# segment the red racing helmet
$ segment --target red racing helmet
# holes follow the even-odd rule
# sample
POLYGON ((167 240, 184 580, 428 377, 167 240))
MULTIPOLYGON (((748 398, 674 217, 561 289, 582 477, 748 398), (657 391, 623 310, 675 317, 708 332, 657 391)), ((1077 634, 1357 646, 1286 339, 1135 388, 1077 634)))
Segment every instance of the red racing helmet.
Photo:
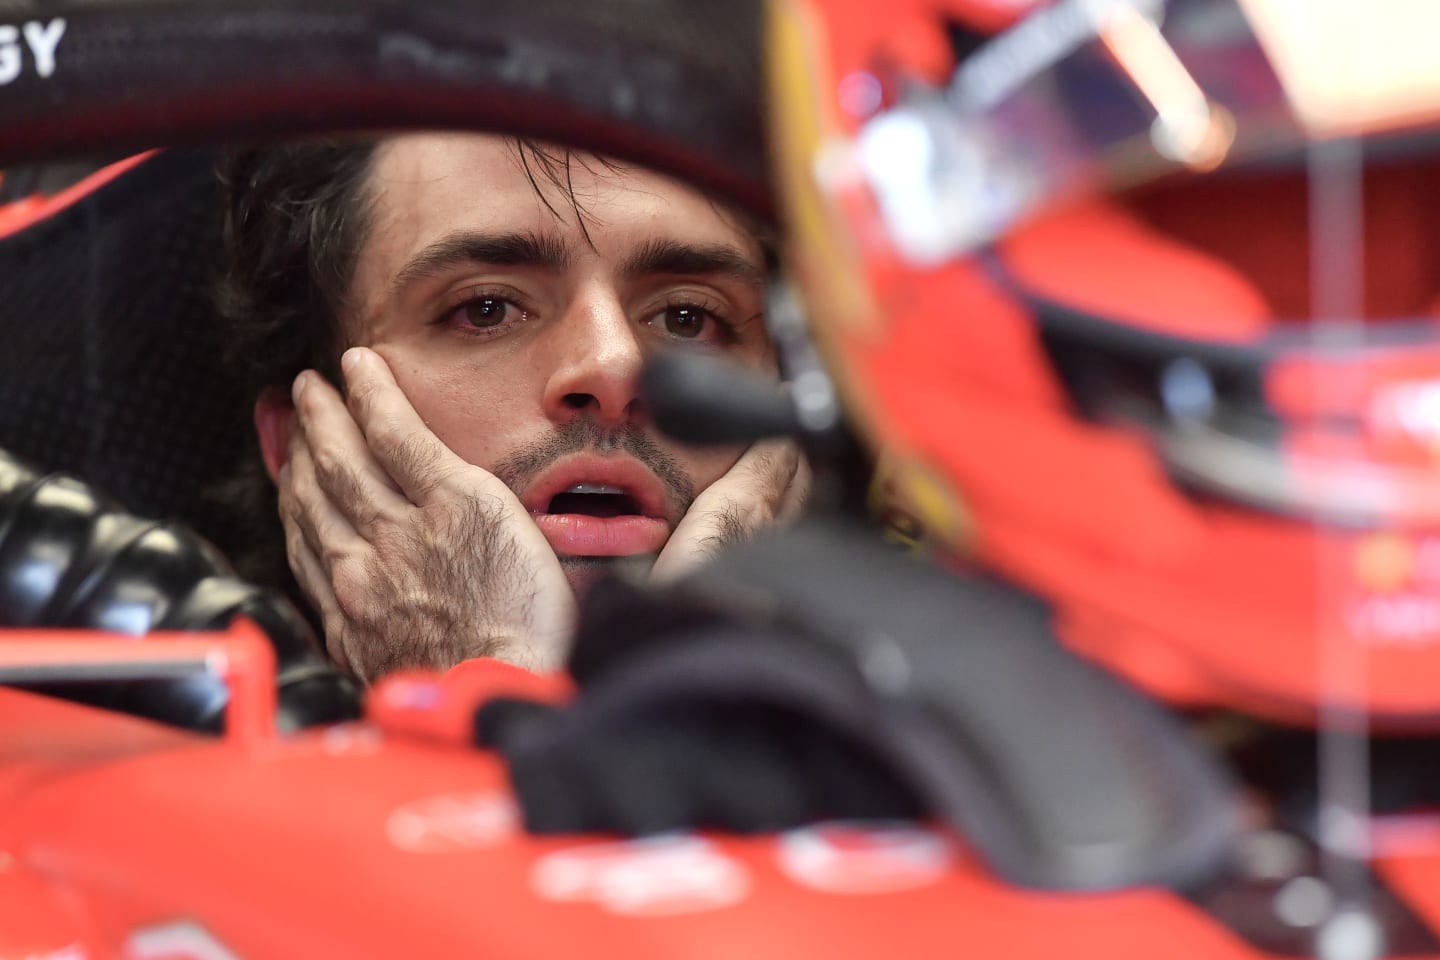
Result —
POLYGON ((1440 6, 1396 0, 1072 0, 1051 4, 981 2, 816 0, 793 8, 775 30, 776 146, 796 268, 813 323, 854 418, 894 465, 897 490, 946 548, 963 551, 1053 600, 1067 643, 1174 703, 1233 707, 1279 720, 1309 722, 1322 702, 1362 708, 1382 728, 1440 727, 1440 63, 1426 45, 1440 27, 1440 6))

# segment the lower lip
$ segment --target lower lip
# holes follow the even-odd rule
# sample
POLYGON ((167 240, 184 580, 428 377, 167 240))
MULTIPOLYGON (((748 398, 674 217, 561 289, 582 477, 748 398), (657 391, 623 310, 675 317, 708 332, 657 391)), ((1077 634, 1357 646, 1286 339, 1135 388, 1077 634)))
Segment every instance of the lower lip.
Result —
POLYGON ((603 518, 580 514, 543 514, 533 516, 536 524, 558 556, 624 556, 658 553, 669 537, 669 526, 663 519, 640 516, 627 516, 603 518))

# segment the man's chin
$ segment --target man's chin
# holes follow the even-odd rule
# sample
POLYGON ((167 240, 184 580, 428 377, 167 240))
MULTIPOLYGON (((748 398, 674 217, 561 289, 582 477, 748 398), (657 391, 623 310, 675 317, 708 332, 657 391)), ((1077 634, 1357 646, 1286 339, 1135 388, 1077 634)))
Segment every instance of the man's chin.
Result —
POLYGON ((645 576, 654 564, 655 556, 647 554, 627 557, 560 557, 559 561, 577 601, 583 603, 595 584, 612 575, 634 575, 645 576))

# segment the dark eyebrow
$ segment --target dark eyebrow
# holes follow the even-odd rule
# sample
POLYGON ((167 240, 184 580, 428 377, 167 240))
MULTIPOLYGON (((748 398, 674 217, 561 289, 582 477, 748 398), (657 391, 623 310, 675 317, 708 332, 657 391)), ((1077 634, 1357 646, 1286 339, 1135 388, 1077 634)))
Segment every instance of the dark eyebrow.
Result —
POLYGON ((525 233, 487 234, 457 231, 431 244, 410 260, 397 274, 391 285, 393 292, 398 292, 418 281, 438 274, 453 266, 471 264, 506 266, 528 266, 549 269, 562 269, 569 263, 569 255, 563 243, 552 235, 525 233))
POLYGON ((623 275, 631 278, 657 274, 680 275, 725 275, 753 287, 762 287, 766 280, 766 272, 737 248, 723 243, 707 244, 690 244, 668 239, 651 239, 626 260, 621 269, 623 275))

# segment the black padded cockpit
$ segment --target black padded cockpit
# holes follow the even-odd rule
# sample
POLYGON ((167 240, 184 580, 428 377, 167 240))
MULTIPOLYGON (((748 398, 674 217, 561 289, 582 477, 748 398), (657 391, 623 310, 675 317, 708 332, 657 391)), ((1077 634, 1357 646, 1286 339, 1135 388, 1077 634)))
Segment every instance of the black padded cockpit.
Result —
POLYGON ((222 337, 212 304, 214 280, 220 259, 220 210, 213 149, 160 151, 48 217, 0 240, 0 446, 42 470, 73 474, 95 485, 137 515, 183 521, 226 551, 270 517, 238 516, 214 496, 214 487, 236 471, 253 443, 245 399, 226 373, 222 337))

